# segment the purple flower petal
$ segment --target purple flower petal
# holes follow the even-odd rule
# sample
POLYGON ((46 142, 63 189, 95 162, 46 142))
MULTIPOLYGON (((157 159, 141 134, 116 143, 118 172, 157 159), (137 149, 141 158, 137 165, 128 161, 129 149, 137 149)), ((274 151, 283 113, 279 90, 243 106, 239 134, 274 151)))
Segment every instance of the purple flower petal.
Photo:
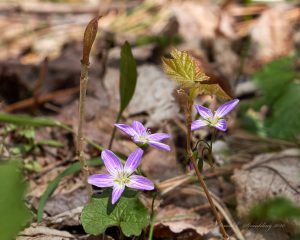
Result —
POLYGON ((146 129, 141 122, 137 121, 134 121, 132 125, 133 128, 138 135, 141 135, 146 132, 146 129))
POLYGON ((140 161, 142 157, 144 151, 142 149, 138 148, 138 149, 131 153, 128 158, 126 162, 124 167, 124 171, 130 173, 128 174, 132 174, 135 170, 139 164, 140 161))
POLYGON ((201 120, 196 120, 192 122, 191 126, 191 130, 193 131, 199 129, 208 125, 208 122, 201 120))
POLYGON ((170 138, 170 135, 165 133, 157 133, 149 135, 149 140, 154 141, 162 141, 162 140, 170 138))
POLYGON ((236 107, 239 102, 239 99, 235 99, 230 101, 229 101, 220 106, 215 113, 215 117, 221 118, 228 114, 231 111, 236 107))
POLYGON ((171 150, 169 145, 155 141, 149 141, 149 145, 150 145, 158 149, 166 151, 170 151, 171 150))
POLYGON ((153 190, 154 188, 154 184, 148 179, 142 176, 134 175, 133 174, 130 178, 130 183, 126 184, 127 187, 142 190, 153 190))
POLYGON ((226 121, 225 119, 219 119, 217 123, 218 124, 213 125, 215 128, 221 131, 226 131, 227 130, 227 126, 226 121))
POLYGON ((125 189, 125 186, 117 184, 116 183, 113 187, 112 196, 112 204, 115 204, 121 196, 125 189))
POLYGON ((213 117, 213 114, 210 109, 207 108, 201 105, 195 105, 195 107, 198 112, 202 118, 207 119, 213 117))
POLYGON ((190 161, 189 164, 189 170, 192 171, 194 169, 192 161, 190 161))
POLYGON ((114 182, 112 176, 109 174, 94 174, 96 175, 89 176, 88 179, 88 183, 95 186, 100 187, 109 187, 113 186, 114 182))
POLYGON ((108 150, 103 150, 101 154, 101 157, 109 173, 113 174, 111 175, 116 175, 118 171, 119 172, 123 170, 123 167, 121 161, 119 159, 112 151, 108 150))
POLYGON ((135 130, 130 126, 125 124, 114 124, 115 126, 123 132, 132 137, 137 134, 135 130))

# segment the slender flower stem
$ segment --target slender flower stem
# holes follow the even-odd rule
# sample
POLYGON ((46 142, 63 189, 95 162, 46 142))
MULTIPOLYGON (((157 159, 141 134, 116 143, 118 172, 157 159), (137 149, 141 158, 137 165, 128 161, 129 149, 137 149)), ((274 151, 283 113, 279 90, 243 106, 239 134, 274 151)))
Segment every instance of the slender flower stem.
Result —
MULTIPOLYGON (((115 136, 116 130, 116 126, 114 126, 113 130, 109 143, 108 149, 110 150, 112 147, 115 136)), ((116 121, 116 123, 119 123, 122 113, 121 111, 120 111, 117 116, 116 121)))
POLYGON ((82 63, 81 66, 80 88, 79 112, 79 121, 77 137, 77 149, 82 172, 84 177, 84 183, 88 192, 89 199, 91 197, 92 193, 92 188, 90 184, 88 184, 87 180, 89 175, 89 171, 87 163, 85 158, 83 149, 84 143, 83 133, 82 131, 84 123, 85 109, 85 104, 86 92, 88 80, 88 64, 82 63))
POLYGON ((149 235, 148 240, 152 240, 153 236, 154 227, 155 223, 155 217, 154 206, 155 200, 157 196, 157 192, 155 192, 152 199, 151 209, 150 222, 151 222, 150 225, 149 235))
POLYGON ((120 227, 119 229, 119 240, 124 240, 124 235, 120 227))
POLYGON ((205 140, 201 139, 202 140, 198 140, 193 150, 193 151, 198 149, 198 145, 201 143, 207 144, 205 145, 208 147, 210 147, 209 142, 208 144, 205 140))
POLYGON ((151 222, 150 227, 148 240, 152 240, 153 238, 154 226, 154 222, 151 222))
POLYGON ((187 105, 185 109, 186 124, 187 130, 187 147, 186 145, 188 155, 190 159, 191 160, 197 176, 199 183, 203 189, 209 202, 212 211, 217 221, 224 240, 228 240, 228 236, 222 222, 218 212, 214 204, 211 196, 204 180, 202 177, 193 154, 191 147, 192 137, 191 132, 192 112, 193 101, 189 98, 187 98, 187 105))
MULTIPOLYGON (((208 150, 208 163, 209 163, 211 168, 214 168, 213 158, 212 155, 212 151, 213 141, 214 141, 217 134, 217 130, 215 129, 214 128, 211 136, 209 147, 208 150)), ((202 157, 204 157, 203 154, 202 157)))

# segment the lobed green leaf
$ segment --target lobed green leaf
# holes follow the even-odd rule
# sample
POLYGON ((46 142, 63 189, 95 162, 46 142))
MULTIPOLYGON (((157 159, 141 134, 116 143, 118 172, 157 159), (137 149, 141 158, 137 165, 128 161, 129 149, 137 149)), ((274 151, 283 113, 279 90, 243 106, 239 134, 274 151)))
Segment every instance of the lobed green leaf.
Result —
POLYGON ((150 220, 150 215, 148 209, 144 207, 137 197, 137 192, 135 191, 126 189, 119 201, 114 205, 111 204, 111 189, 107 189, 99 196, 93 197, 91 201, 85 206, 81 215, 81 222, 83 226, 85 231, 90 234, 97 235, 104 233, 107 228, 114 226, 120 227, 125 236, 129 237, 134 235, 135 236, 139 236, 143 228, 144 228, 149 224, 150 220))
POLYGON ((242 107, 245 111, 252 108, 258 112, 262 106, 267 106, 269 111, 268 115, 263 119, 256 117, 256 112, 247 111, 244 117, 244 126, 249 129, 264 137, 271 137, 289 140, 296 140, 300 133, 300 97, 299 92, 300 92, 299 75, 295 69, 294 65, 295 57, 289 56, 274 61, 267 64, 253 75, 253 82, 257 85, 260 92, 260 97, 242 107))

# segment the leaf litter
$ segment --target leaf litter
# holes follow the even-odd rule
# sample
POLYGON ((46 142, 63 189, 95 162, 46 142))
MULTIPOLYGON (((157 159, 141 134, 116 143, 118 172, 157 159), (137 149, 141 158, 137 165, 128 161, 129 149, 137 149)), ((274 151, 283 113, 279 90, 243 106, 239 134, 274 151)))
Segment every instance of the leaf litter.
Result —
MULTIPOLYGON (((137 8, 132 15, 127 15, 122 6, 118 6, 116 11, 109 10, 103 17, 104 26, 114 35, 113 40, 117 57, 114 59, 108 55, 113 53, 113 48, 108 47, 101 49, 96 46, 92 61, 88 93, 85 135, 101 146, 107 147, 112 129, 111 123, 115 121, 118 107, 117 89, 119 77, 118 66, 120 46, 125 39, 134 45, 144 35, 156 36, 169 31, 175 32, 185 40, 179 46, 197 53, 203 66, 208 66, 213 74, 228 81, 234 90, 242 83, 251 81, 243 78, 243 74, 251 74, 257 70, 261 63, 271 61, 280 56, 286 55, 293 47, 292 36, 294 32, 295 19, 299 19, 299 7, 289 4, 274 6, 262 5, 243 6, 235 4, 220 6, 213 3, 203 4, 192 1, 181 3, 165 1, 158 1, 150 6, 137 8), (245 37, 252 38, 250 49, 245 48, 245 37), (146 24, 142 27, 136 25, 136 21, 143 19, 146 24), (157 10, 155 15, 151 14, 153 9, 157 10), (185 34, 188 28, 190 34, 185 34), (241 74, 236 73, 241 69, 241 74)), ((152 129, 166 129, 168 133, 178 135, 178 139, 170 144, 174 150, 169 155, 153 150, 147 151, 142 167, 160 186, 168 185, 169 197, 159 199, 159 206, 153 233, 157 239, 172 238, 196 239, 218 237, 213 219, 205 207, 206 201, 198 202, 200 211, 189 209, 189 202, 193 200, 191 195, 178 196, 178 192, 171 190, 176 186, 192 187, 193 179, 183 179, 179 177, 186 170, 179 152, 184 143, 179 134, 182 117, 178 104, 172 94, 175 89, 174 84, 164 76, 161 70, 161 64, 156 61, 158 55, 166 50, 156 42, 151 42, 152 46, 142 55, 135 54, 140 46, 133 47, 133 52, 138 61, 138 77, 136 93, 123 117, 129 124, 136 116, 152 129), (179 205, 176 198, 184 198, 179 205)), ((49 59, 47 74, 43 82, 41 94, 53 93, 54 91, 73 87, 78 84, 79 62, 81 51, 81 40, 85 23, 91 18, 90 9, 78 7, 83 13, 78 13, 75 7, 67 8, 68 18, 60 18, 52 12, 62 11, 59 4, 56 10, 51 2, 46 6, 48 19, 56 23, 42 27, 38 25, 48 21, 38 21, 41 3, 37 1, 28 8, 23 6, 23 16, 14 14, 12 9, 7 16, 1 16, 5 34, 1 41, 1 47, 8 51, 1 51, 1 69, 0 76, 8 86, 1 85, 1 89, 8 89, 8 92, 1 91, 1 99, 6 106, 30 97, 38 80, 42 62, 47 55, 49 59), (17 95, 12 95, 11 89, 17 89, 17 95), (5 63, 4 59, 13 59, 5 63), (11 23, 8 30, 7 22, 11 23)), ((236 194, 230 198, 230 192, 220 186, 225 177, 224 173, 204 168, 204 175, 214 174, 216 181, 212 181, 210 188, 215 189, 218 195, 225 203, 230 205, 236 196, 238 217, 233 219, 239 223, 240 217, 248 214, 251 203, 280 194, 299 204, 297 185, 299 181, 296 173, 299 162, 290 156, 295 143, 255 137, 231 127, 232 135, 224 137, 228 141, 229 149, 226 155, 227 161, 217 161, 223 167, 227 167, 234 172, 232 179, 236 194), (263 169, 258 167, 267 159, 276 159, 279 155, 283 160, 270 160, 263 169)), ((20 234, 19 239, 29 239, 34 236, 43 239, 74 239, 84 234, 78 230, 80 211, 86 200, 81 180, 82 176, 78 174, 64 178, 46 205, 42 226, 33 225, 20 234), (74 234, 65 230, 68 226, 77 229, 74 234)), ((37 130, 39 140, 54 139, 64 144, 63 148, 41 147, 42 151, 32 153, 32 158, 42 166, 40 172, 25 174, 30 182, 30 188, 27 198, 36 209, 39 198, 50 182, 69 165, 77 161, 74 149, 75 140, 73 134, 65 130, 59 131, 55 128, 41 128, 37 130)), ((75 92, 64 99, 52 98, 38 105, 37 115, 46 114, 69 125, 74 131, 78 123, 77 118, 78 103, 75 92)), ((113 147, 127 154, 131 152, 133 146, 119 134, 113 147)), ((261 233, 252 232, 246 229, 242 229, 246 239, 272 239, 272 234, 268 237, 261 233)), ((86 149, 87 157, 99 156, 99 150, 88 145, 86 149)), ((6 156, 10 156, 9 145, 24 141, 19 139, 9 139, 6 156)), ((22 112, 34 111, 34 102, 27 107, 17 109, 22 112)), ((99 47, 112 39, 98 39, 99 47)), ((246 93, 242 98, 249 98, 246 93)))

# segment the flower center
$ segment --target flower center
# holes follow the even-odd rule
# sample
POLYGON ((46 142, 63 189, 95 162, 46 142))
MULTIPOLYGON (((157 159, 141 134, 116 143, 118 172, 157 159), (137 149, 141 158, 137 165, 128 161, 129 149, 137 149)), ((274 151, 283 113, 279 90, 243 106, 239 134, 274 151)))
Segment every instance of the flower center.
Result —
POLYGON ((115 182, 120 185, 124 185, 130 182, 130 174, 127 172, 125 172, 121 171, 123 172, 118 172, 117 176, 115 177, 114 182, 115 182))
POLYGON ((149 140, 149 136, 151 133, 149 129, 148 129, 140 135, 136 135, 134 138, 134 140, 143 144, 144 144, 148 143, 150 139, 149 140))
POLYGON ((219 122, 219 118, 217 117, 211 117, 207 119, 208 123, 212 126, 214 126, 219 122))
POLYGON ((142 135, 137 137, 139 138, 137 140, 143 143, 145 143, 149 141, 149 139, 148 135, 142 135))

